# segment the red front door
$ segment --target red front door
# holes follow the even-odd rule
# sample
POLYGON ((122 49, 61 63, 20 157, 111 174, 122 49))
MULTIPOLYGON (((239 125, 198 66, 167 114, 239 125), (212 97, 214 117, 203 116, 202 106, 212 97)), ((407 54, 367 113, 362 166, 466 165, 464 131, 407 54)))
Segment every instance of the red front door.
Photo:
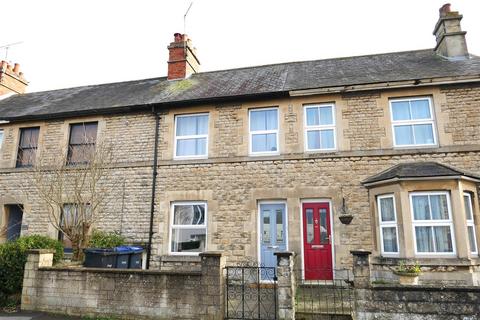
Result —
POLYGON ((304 260, 305 280, 333 280, 333 275, 332 255, 331 234, 330 208, 328 203, 303 203, 303 210, 304 260))

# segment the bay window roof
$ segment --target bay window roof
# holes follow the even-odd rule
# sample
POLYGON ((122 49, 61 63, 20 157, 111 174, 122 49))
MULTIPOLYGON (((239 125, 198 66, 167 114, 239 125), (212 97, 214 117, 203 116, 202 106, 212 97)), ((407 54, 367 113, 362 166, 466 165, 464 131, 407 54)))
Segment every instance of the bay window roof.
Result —
POLYGON ((465 179, 480 182, 480 176, 470 173, 466 171, 442 164, 434 162, 413 162, 409 163, 404 163, 396 165, 386 170, 368 178, 361 183, 365 186, 368 187, 376 185, 404 180, 444 179, 465 179))

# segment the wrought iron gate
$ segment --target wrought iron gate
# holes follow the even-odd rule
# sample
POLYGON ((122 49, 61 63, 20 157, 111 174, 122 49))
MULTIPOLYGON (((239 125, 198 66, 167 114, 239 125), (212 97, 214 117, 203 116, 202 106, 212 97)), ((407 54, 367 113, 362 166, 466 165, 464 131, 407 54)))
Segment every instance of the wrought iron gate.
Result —
POLYGON ((276 269, 273 267, 267 267, 251 265, 241 265, 243 266, 226 267, 226 298, 225 309, 226 319, 235 319, 266 320, 277 319, 277 284, 276 269))
MULTIPOLYGON (((353 279, 349 269, 335 269, 329 271, 334 275, 334 279, 328 280, 315 280, 305 279, 303 275, 309 273, 304 270, 295 270, 296 279, 295 282, 296 286, 295 309, 297 319, 305 320, 316 319, 351 319, 354 303, 353 279)), ((324 270, 319 274, 325 274, 324 270)), ((313 275, 318 270, 314 270, 313 275)))

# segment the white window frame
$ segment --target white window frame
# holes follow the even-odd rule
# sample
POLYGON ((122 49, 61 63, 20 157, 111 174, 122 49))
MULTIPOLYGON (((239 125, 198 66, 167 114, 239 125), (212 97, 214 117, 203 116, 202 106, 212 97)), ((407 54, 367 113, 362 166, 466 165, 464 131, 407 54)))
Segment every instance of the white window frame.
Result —
POLYGON ((208 241, 208 225, 207 221, 208 215, 208 206, 206 201, 183 201, 177 202, 171 202, 170 215, 169 232, 168 247, 168 251, 169 255, 178 255, 183 256, 187 255, 192 256, 197 256, 202 252, 178 252, 172 251, 172 245, 173 229, 200 229, 205 230, 205 251, 207 251, 208 241), (205 210, 204 225, 173 225, 174 219, 174 212, 175 206, 180 205, 205 205, 205 210))
POLYGON ((398 256, 400 251, 398 230, 397 217, 395 198, 394 194, 387 194, 383 195, 377 196, 377 202, 379 225, 380 237, 381 247, 381 251, 382 255, 387 255, 398 256), (395 227, 397 247, 397 252, 386 252, 384 248, 383 233, 383 228, 391 228, 395 227), (381 203, 381 199, 386 199, 390 197, 393 201, 394 219, 393 221, 382 221, 381 203))
MULTIPOLYGON (((429 147, 438 145, 437 138, 435 122, 435 117, 433 107, 433 103, 431 97, 422 97, 391 99, 389 101, 391 121, 392 132, 394 147, 398 148, 415 147, 423 147, 427 146, 429 147), (423 124, 432 124, 433 144, 415 144, 401 145, 397 144, 396 140, 395 131, 395 127, 399 126, 414 125, 420 125, 423 124), (428 100, 429 104, 430 118, 426 119, 414 120, 393 120, 393 107, 392 102, 407 102, 420 100, 424 100, 428 100)), ((415 133, 413 137, 415 143, 415 133)))
POLYGON ((478 245, 474 220, 475 222, 473 207, 471 194, 467 192, 464 192, 463 195, 464 197, 468 197, 468 206, 470 210, 471 215, 471 219, 466 218, 467 232, 467 236, 468 242, 470 245, 470 241, 468 231, 468 227, 472 227, 473 229, 473 234, 475 245, 475 249, 473 252, 471 247, 470 249, 470 253, 474 255, 478 255, 478 245))
POLYGON ((1 135, 0 142, 0 151, 2 148, 3 142, 5 137, 4 136, 4 130, 2 129, 0 129, 0 137, 1 135))
POLYGON ((257 108, 249 109, 249 156, 275 155, 280 155, 279 134, 279 130, 280 124, 279 126, 280 111, 278 107, 269 107, 265 108, 257 108), (269 110, 277 110, 277 129, 273 130, 260 130, 252 132, 251 127, 251 113, 258 111, 267 111, 269 110), (268 151, 252 152, 253 146, 252 140, 254 135, 261 134, 272 134, 273 132, 276 136, 276 143, 277 151, 268 151))
POLYGON ((334 151, 337 149, 336 128, 336 114, 335 105, 332 103, 326 103, 322 104, 310 104, 304 106, 304 142, 306 152, 315 151, 334 151), (332 130, 333 128, 333 132, 334 148, 328 148, 310 149, 308 146, 308 131, 321 131, 332 130), (331 125, 313 125, 309 126, 307 116, 307 109, 312 108, 320 108, 323 107, 332 107, 332 115, 333 121, 331 125))
MULTIPOLYGON (((427 192, 413 192, 409 194, 411 216, 412 218, 412 229, 414 240, 414 245, 415 255, 424 256, 456 256, 456 242, 454 230, 453 225, 452 214, 452 210, 450 196, 449 192, 443 191, 429 191, 427 192), (452 252, 418 252, 417 249, 416 227, 423 227, 421 226, 430 227, 443 226, 447 226, 450 228, 450 232, 452 239, 452 252), (447 206, 449 218, 448 220, 415 220, 414 210, 413 205, 413 196, 432 196, 434 195, 445 195, 447 200, 447 206)), ((433 244, 436 251, 435 238, 433 238, 434 241, 433 244)), ((431 205, 429 199, 429 206, 431 211, 431 205)))
POLYGON ((201 159, 208 159, 209 143, 209 138, 208 140, 209 132, 209 128, 210 118, 209 113, 193 113, 189 114, 183 114, 175 115, 174 126, 174 160, 201 159), (177 136, 177 118, 187 117, 191 116, 208 116, 207 127, 207 134, 195 135, 177 136), (206 138, 206 147, 205 154, 199 155, 177 156, 177 140, 197 139, 198 138, 206 138))

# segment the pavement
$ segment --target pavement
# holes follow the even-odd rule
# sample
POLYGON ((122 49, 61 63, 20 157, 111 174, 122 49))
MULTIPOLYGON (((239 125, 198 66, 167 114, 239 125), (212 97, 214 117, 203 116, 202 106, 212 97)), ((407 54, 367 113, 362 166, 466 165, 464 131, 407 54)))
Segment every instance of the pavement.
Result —
POLYGON ((80 320, 83 318, 77 317, 72 317, 60 315, 53 315, 44 313, 34 312, 23 312, 5 313, 1 313, 0 311, 0 319, 3 320, 80 320))

